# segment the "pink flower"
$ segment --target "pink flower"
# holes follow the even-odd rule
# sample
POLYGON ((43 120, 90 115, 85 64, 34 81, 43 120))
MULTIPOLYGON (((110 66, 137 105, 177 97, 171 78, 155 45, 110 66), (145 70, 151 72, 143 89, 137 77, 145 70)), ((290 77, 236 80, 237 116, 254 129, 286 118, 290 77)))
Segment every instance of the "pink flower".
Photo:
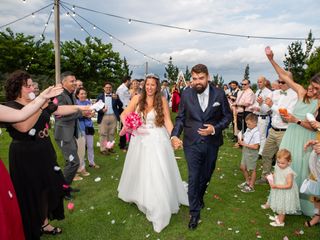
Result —
POLYGON ((74 203, 73 202, 69 202, 67 205, 67 207, 70 212, 74 210, 74 203))
POLYGON ((121 136, 125 135, 127 133, 132 133, 133 131, 138 129, 142 124, 143 123, 139 114, 135 112, 131 112, 125 117, 124 126, 121 130, 119 134, 121 136))

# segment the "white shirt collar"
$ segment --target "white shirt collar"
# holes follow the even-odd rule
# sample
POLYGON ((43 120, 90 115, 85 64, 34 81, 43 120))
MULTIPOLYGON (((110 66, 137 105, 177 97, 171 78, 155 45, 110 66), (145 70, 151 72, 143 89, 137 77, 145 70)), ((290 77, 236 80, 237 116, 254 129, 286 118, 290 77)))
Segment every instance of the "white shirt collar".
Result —
POLYGON ((205 90, 200 94, 197 95, 203 95, 208 96, 209 94, 209 82, 205 90))

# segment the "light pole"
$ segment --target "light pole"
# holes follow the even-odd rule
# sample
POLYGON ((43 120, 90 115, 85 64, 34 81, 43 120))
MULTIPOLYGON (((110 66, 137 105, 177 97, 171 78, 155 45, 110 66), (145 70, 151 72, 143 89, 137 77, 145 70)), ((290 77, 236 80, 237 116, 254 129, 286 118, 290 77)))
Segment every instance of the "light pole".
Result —
POLYGON ((55 40, 54 44, 55 56, 55 80, 56 84, 60 83, 60 75, 61 71, 60 66, 60 27, 60 16, 59 5, 60 0, 54 0, 54 15, 55 33, 55 40))

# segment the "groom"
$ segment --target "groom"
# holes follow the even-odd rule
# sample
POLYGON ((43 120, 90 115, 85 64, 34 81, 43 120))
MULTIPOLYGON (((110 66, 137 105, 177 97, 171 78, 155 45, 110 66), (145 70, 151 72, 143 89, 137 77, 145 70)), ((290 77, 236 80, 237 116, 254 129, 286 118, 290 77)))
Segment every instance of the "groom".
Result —
POLYGON ((191 71, 193 87, 185 90, 182 95, 180 103, 179 109, 174 128, 171 134, 171 143, 175 150, 181 147, 182 141, 178 138, 184 129, 184 133, 183 146, 188 166, 189 179, 188 180, 188 187, 189 209, 191 218, 188 226, 190 230, 196 228, 200 219, 200 211, 204 206, 203 198, 208 184, 214 171, 219 148, 223 143, 222 130, 226 128, 232 120, 232 116, 227 99, 223 90, 214 87, 208 84, 209 76, 207 67, 201 63, 193 67, 191 71))

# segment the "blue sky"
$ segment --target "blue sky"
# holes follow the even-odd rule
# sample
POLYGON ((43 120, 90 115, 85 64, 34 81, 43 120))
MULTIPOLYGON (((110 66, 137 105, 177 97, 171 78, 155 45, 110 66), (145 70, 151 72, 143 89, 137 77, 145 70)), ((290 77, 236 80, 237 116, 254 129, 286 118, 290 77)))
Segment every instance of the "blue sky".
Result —
MULTIPOLYGON (((190 68, 197 63, 203 63, 208 66, 211 74, 221 74, 225 81, 235 80, 242 81, 245 65, 250 64, 250 78, 254 83, 259 76, 263 75, 274 81, 277 77, 264 54, 264 47, 270 45, 274 51, 277 59, 281 64, 291 40, 276 40, 244 38, 221 36, 204 33, 199 33, 167 28, 135 22, 128 24, 128 19, 134 19, 185 28, 254 36, 287 37, 306 37, 311 28, 315 38, 320 38, 320 26, 319 22, 320 10, 320 1, 314 0, 284 0, 280 1, 276 0, 236 0, 232 1, 218 0, 156 0, 142 0, 138 1, 128 0, 110 0, 106 1, 94 0, 65 0, 66 3, 121 16, 126 19, 120 19, 75 8, 76 18, 91 35, 102 38, 105 43, 112 42, 115 51, 119 51, 122 57, 126 57, 133 71, 133 77, 142 78, 145 70, 145 62, 148 61, 149 72, 158 73, 162 78, 164 71, 164 64, 159 64, 143 56, 107 35, 81 19, 77 14, 82 16, 97 26, 138 50, 162 62, 167 63, 170 56, 173 57, 174 64, 180 66, 183 71, 186 65, 190 68)), ((0 0, 0 26, 30 13, 52 2, 48 0, 26 0, 24 4, 23 0, 0 0)), ((36 35, 38 39, 50 14, 50 7, 30 17, 10 26, 13 31, 36 35)), ((61 8, 61 41, 75 39, 83 41, 88 35, 73 20, 70 16, 66 16, 65 9, 61 8)), ((54 29, 52 16, 45 34, 47 39, 54 39, 54 29)), ((316 40, 315 46, 320 46, 320 41, 316 40)))

